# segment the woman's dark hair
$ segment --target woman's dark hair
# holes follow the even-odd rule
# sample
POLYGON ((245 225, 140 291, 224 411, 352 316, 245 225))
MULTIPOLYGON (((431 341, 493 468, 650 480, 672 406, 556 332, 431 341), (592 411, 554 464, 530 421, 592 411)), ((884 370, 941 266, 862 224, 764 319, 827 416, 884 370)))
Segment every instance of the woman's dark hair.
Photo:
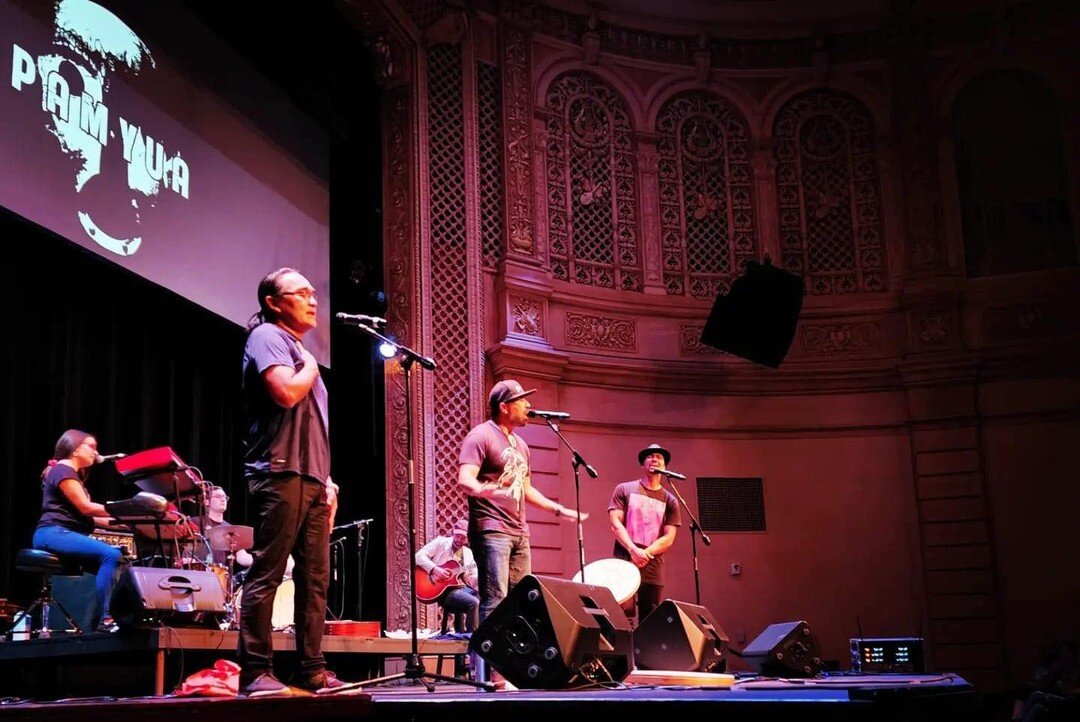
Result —
POLYGON ((52 459, 57 461, 69 458, 73 453, 83 442, 86 438, 94 436, 87 432, 76 429, 69 429, 63 433, 57 441, 52 459))
MULTIPOLYGON (((78 429, 69 429, 60 436, 55 446, 54 453, 49 463, 42 472, 42 478, 44 478, 50 468, 58 461, 70 458, 75 450, 81 445, 86 438, 94 435, 78 429)), ((80 469, 80 477, 84 474, 80 469)))
POLYGON ((265 299, 269 296, 277 296, 282 290, 280 279, 285 275, 291 273, 300 273, 296 269, 289 267, 283 267, 269 273, 260 281, 257 292, 260 310, 253 314, 246 327, 249 332, 261 324, 276 321, 277 317, 273 310, 267 304, 265 299))

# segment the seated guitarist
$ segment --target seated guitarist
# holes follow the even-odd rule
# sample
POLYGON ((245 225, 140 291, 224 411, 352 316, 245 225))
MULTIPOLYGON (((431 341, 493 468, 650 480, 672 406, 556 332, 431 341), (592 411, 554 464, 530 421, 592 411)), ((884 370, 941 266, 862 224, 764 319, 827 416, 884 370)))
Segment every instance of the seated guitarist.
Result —
MULTIPOLYGON (((467 521, 461 518, 453 525, 451 536, 438 536, 431 540, 415 553, 416 566, 425 573, 430 583, 430 589, 436 594, 443 590, 437 600, 447 614, 463 613, 464 618, 464 632, 472 633, 478 625, 479 599, 476 589, 477 583, 477 568, 472 552, 467 545, 467 521)), ((418 597, 425 597, 418 588, 418 597)))

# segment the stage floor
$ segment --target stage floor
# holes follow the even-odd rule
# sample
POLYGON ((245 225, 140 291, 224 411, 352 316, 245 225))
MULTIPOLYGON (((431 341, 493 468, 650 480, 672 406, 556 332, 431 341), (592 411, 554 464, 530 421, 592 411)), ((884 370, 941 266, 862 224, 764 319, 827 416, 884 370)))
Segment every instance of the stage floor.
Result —
MULTIPOLYGON (((195 629, 154 629, 126 635, 86 635, 0 644, 0 715, 4 720, 85 721, 88 714, 114 722, 174 721, 178 715, 201 722, 227 722, 259 716, 263 722, 290 722, 294 720, 402 720, 492 722, 524 722, 648 715, 658 722, 678 722, 707 719, 814 722, 828 720, 915 722, 938 719, 980 722, 989 719, 981 698, 967 681, 955 675, 824 675, 809 679, 779 679, 745 675, 683 675, 635 672, 620 684, 577 689, 484 691, 458 682, 435 682, 430 692, 415 680, 403 678, 360 687, 342 694, 288 698, 191 698, 162 694, 192 673, 210 666, 215 658, 233 658, 237 633, 195 629)), ((323 644, 330 665, 346 679, 363 679, 382 674, 388 659, 405 656, 412 650, 410 640, 326 637, 323 644)), ((436 671, 432 662, 441 654, 448 660, 464 652, 466 643, 460 640, 424 640, 419 647, 429 673, 436 671)), ((284 679, 293 644, 292 635, 275 634, 276 665, 284 679)))
POLYGON ((415 681, 403 679, 358 689, 339 695, 255 699, 233 698, 181 698, 168 695, 125 699, 97 698, 61 700, 45 703, 7 699, 0 707, 0 715, 6 720, 85 722, 86 716, 106 717, 112 722, 173 722, 177 716, 202 722, 231 722, 258 717, 267 722, 291 722, 295 720, 401 720, 493 722, 522 722, 610 718, 614 715, 663 720, 787 721, 798 722, 850 721, 921 722, 930 719, 982 722, 989 719, 979 697, 964 679, 951 675, 821 677, 807 680, 744 678, 732 685, 712 688, 659 685, 631 686, 619 685, 604 689, 483 691, 455 683, 438 682, 431 693, 415 681))

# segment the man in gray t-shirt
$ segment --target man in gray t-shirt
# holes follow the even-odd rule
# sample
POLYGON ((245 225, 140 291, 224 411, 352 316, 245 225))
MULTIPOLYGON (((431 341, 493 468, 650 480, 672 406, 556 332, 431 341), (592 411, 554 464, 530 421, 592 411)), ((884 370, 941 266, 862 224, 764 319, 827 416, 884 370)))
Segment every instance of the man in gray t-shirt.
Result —
POLYGON ((459 458, 459 486, 468 497, 469 515, 469 543, 477 563, 481 623, 523 577, 531 573, 531 555, 525 509, 526 502, 565 519, 577 521, 578 513, 548 498, 531 484, 529 446, 514 430, 527 425, 529 404, 527 397, 536 389, 526 390, 516 380, 504 380, 494 385, 489 395, 489 420, 473 428, 463 442, 459 458))
POLYGON ((311 692, 344 685, 328 668, 320 645, 324 630, 329 570, 329 536, 338 488, 331 479, 326 389, 315 357, 301 342, 305 334, 316 327, 318 300, 310 281, 293 268, 281 268, 265 276, 257 289, 260 309, 252 318, 243 354, 243 386, 246 420, 243 448, 244 476, 247 483, 249 513, 257 518, 251 566, 244 582, 238 650, 241 696, 293 695, 293 688, 280 682, 273 673, 272 615, 274 599, 291 555, 295 555, 295 645, 299 662, 291 685, 311 692))

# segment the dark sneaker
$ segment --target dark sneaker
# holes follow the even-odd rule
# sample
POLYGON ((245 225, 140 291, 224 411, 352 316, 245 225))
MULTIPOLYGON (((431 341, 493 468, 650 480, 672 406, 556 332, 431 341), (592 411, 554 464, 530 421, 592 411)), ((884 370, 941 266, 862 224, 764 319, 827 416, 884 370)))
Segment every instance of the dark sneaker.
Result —
POLYGON ((262 673, 251 682, 240 688, 239 695, 253 698, 257 697, 278 696, 294 696, 294 690, 280 681, 270 673, 262 673))
POLYGON ((106 616, 100 620, 96 627, 96 631, 100 633, 112 634, 118 631, 119 627, 111 616, 106 616))
POLYGON ((344 687, 346 683, 339 679, 334 672, 325 669, 314 672, 302 672, 296 675, 292 681, 293 685, 301 689, 313 692, 317 692, 321 690, 332 690, 344 687))

